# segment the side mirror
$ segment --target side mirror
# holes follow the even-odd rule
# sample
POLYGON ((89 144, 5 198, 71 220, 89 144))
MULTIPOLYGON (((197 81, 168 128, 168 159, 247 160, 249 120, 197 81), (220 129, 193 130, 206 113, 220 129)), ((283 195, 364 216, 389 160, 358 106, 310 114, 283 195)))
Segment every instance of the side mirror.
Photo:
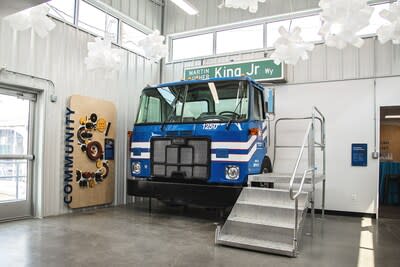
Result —
POLYGON ((266 114, 275 114, 275 89, 273 88, 266 88, 264 92, 265 92, 264 96, 265 102, 265 106, 266 114))

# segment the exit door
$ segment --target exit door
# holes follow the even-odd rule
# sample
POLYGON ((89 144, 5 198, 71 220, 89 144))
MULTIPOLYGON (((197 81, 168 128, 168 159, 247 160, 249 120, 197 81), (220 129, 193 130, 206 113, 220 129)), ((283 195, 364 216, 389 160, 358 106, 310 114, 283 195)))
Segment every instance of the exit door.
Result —
POLYGON ((36 94, 21 92, 0 88, 0 221, 28 217, 32 216, 32 171, 34 158, 32 150, 33 130, 34 114, 36 98, 36 94))

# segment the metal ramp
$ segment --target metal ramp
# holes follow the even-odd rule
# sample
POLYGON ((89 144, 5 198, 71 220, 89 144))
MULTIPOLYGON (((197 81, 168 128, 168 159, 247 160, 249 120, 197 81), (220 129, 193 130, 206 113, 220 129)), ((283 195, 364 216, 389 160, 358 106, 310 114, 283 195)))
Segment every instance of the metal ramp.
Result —
MULTIPOLYGON (((325 191, 325 119, 322 113, 314 107, 311 117, 301 118, 286 118, 278 119, 275 124, 275 136, 278 123, 282 121, 299 120, 310 120, 302 145, 288 148, 299 148, 300 150, 292 173, 266 173, 248 176, 248 187, 243 189, 224 225, 217 227, 215 235, 215 243, 235 247, 289 256, 296 257, 298 252, 298 244, 302 236, 302 232, 308 209, 310 207, 313 221, 315 217, 314 203, 315 195, 315 187, 316 183, 322 183, 322 217, 324 213, 325 191), (315 148, 321 148, 323 160, 322 173, 317 173, 315 154, 315 148), (304 151, 307 147, 308 154, 308 167, 300 172, 299 167, 304 151), (315 142, 315 123, 320 121, 321 137, 321 142, 315 142), (273 183, 275 188, 255 187, 254 185, 267 184, 273 183)), ((275 159, 277 149, 289 147, 276 145, 276 137, 274 143, 275 159)))

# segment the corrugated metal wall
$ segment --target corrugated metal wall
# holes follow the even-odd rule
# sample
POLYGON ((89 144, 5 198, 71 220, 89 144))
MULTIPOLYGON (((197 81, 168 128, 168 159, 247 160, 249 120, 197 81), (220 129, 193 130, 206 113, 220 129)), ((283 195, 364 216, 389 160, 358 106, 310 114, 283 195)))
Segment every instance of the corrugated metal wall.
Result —
POLYGON ((292 1, 293 7, 291 8, 288 0, 269 0, 264 3, 259 3, 259 10, 255 15, 246 10, 227 8, 218 8, 222 1, 223 0, 189 0, 199 11, 199 15, 193 16, 185 15, 187 14, 170 1, 166 1, 165 28, 167 34, 175 33, 224 24, 271 16, 279 14, 289 13, 292 11, 299 11, 318 7, 319 0, 310 0, 292 1))
POLYGON ((92 36, 68 25, 58 22, 56 27, 47 38, 41 39, 29 30, 16 33, 4 22, 0 26, 0 66, 6 65, 8 69, 50 79, 55 83, 58 100, 55 104, 48 102, 45 119, 45 150, 43 187, 43 214, 47 216, 68 212, 63 203, 63 195, 62 191, 63 177, 64 114, 67 103, 68 97, 74 94, 86 95, 108 100, 114 102, 117 108, 117 113, 116 164, 116 187, 115 204, 123 203, 125 195, 124 189, 127 165, 126 148, 128 143, 127 136, 127 130, 132 128, 141 89, 148 83, 157 83, 159 79, 159 65, 123 49, 122 64, 120 72, 114 77, 106 79, 104 74, 88 72, 84 63, 84 59, 87 54, 87 42, 93 40, 92 36))
MULTIPOLYGON (((374 66, 376 66, 376 76, 400 75, 400 46, 389 43, 383 45, 373 38, 367 38, 363 47, 359 49, 352 47, 348 47, 342 50, 328 47, 323 44, 318 44, 310 55, 310 59, 306 61, 300 61, 296 66, 288 66, 287 71, 287 80, 291 83, 298 83, 337 80, 365 78, 375 76, 374 71, 374 66)), ((260 52, 255 53, 249 53, 199 60, 189 61, 163 65, 163 81, 169 81, 183 79, 183 68, 198 65, 207 65, 219 63, 224 63, 232 61, 237 61, 257 59, 268 57, 268 53, 260 52)))
POLYGON ((155 29, 161 30, 161 21, 162 17, 161 12, 162 9, 160 5, 161 0, 153 0, 155 1, 149 0, 99 0, 105 3, 135 20, 150 28, 155 29))

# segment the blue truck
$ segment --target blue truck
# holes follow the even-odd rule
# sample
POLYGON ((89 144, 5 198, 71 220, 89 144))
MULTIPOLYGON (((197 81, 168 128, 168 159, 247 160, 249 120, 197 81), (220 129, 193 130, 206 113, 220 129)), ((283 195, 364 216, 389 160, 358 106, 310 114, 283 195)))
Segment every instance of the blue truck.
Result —
POLYGON ((153 197, 165 202, 213 207, 225 207, 233 205, 243 186, 246 186, 248 175, 272 171, 271 161, 267 154, 268 133, 266 116, 268 107, 264 86, 248 77, 234 77, 232 78, 216 78, 205 80, 187 80, 146 87, 142 92, 139 109, 131 137, 131 177, 127 179, 127 193, 132 196, 153 197))

